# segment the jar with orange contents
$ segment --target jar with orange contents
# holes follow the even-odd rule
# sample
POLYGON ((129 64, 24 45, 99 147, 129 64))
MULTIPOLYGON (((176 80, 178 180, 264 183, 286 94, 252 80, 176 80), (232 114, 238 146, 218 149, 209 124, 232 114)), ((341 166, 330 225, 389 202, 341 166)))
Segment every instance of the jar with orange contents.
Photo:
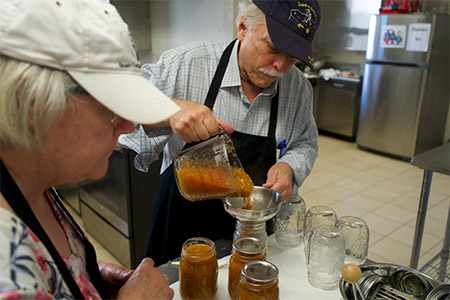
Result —
POLYGON ((249 197, 254 189, 254 185, 250 177, 244 170, 238 158, 231 138, 226 134, 218 134, 217 136, 182 151, 175 156, 173 164, 176 182, 180 192, 186 200, 194 201, 210 199, 218 199, 231 196, 238 197, 249 197))
POLYGON ((216 248, 214 242, 206 238, 197 237, 186 240, 182 247, 182 251, 179 269, 180 294, 182 299, 186 300, 191 299, 210 299, 214 298, 217 292, 218 264, 216 256, 216 248))
POLYGON ((238 289, 238 300, 279 300, 278 276, 279 272, 277 267, 272 263, 265 261, 253 261, 244 265, 242 269, 238 289))
POLYGON ((245 264, 251 261, 260 260, 265 260, 266 258, 265 243, 256 238, 252 237, 242 237, 237 239, 233 243, 233 247, 229 263, 228 284, 228 290, 229 294, 232 299, 237 299, 237 289, 242 268, 245 264))

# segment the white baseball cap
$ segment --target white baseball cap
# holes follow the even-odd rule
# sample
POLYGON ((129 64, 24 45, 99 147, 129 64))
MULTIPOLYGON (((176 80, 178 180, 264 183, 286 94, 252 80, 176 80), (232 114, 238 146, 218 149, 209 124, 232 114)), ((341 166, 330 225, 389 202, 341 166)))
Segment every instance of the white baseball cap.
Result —
POLYGON ((0 53, 5 56, 39 65, 66 71, 73 79, 98 101, 115 113, 125 119, 142 124, 151 124, 166 120, 180 109, 175 103, 143 77, 134 45, 127 26, 114 6, 99 0, 0 0, 0 53))

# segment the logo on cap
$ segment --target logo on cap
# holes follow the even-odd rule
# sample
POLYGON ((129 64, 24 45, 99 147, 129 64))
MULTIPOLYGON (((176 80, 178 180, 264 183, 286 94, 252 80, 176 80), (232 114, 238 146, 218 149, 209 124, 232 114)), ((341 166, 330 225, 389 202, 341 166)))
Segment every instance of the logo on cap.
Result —
POLYGON ((315 30, 316 28, 317 14, 314 8, 309 5, 304 3, 298 2, 298 8, 291 9, 290 14, 288 20, 292 21, 298 28, 302 28, 308 35, 311 30, 315 30))

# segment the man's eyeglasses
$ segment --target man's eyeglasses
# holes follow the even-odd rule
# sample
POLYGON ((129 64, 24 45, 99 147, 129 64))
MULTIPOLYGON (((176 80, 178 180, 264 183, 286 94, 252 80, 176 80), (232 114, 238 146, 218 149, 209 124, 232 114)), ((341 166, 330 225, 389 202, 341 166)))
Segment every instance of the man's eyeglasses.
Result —
MULTIPOLYGON (((74 86, 76 87, 69 88, 69 92, 75 94, 79 94, 90 95, 87 91, 80 86, 74 86)), ((111 125, 115 128, 119 125, 120 119, 116 114, 112 112, 112 116, 110 122, 111 120, 111 125)))

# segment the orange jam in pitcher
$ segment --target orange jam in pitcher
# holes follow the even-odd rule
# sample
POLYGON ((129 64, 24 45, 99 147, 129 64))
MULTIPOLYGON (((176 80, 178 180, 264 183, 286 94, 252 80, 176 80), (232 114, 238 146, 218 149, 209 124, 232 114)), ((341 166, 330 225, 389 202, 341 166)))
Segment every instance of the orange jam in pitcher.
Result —
POLYGON ((244 170, 237 156, 234 146, 230 137, 225 134, 220 134, 215 137, 186 149, 177 154, 174 160, 174 169, 176 181, 181 194, 188 200, 193 201, 211 199, 218 199, 228 197, 249 197, 253 190, 254 186, 250 177, 244 170))
POLYGON ((211 199, 215 199, 223 195, 231 197, 249 197, 254 188, 253 182, 248 174, 243 169, 235 168, 231 168, 231 177, 226 174, 219 168, 214 165, 212 161, 208 160, 195 160, 185 158, 183 161, 183 166, 178 172, 178 183, 186 199, 193 201, 198 200, 211 199))

